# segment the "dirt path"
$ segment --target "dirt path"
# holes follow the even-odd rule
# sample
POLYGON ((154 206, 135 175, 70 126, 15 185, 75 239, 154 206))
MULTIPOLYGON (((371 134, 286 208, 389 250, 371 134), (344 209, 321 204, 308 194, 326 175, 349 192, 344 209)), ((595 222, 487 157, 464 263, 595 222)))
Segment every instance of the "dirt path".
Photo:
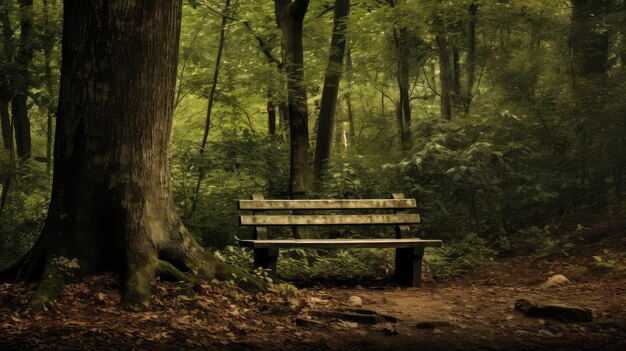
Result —
POLYGON ((29 287, 19 284, 0 285, 0 350, 198 350, 215 349, 258 350, 600 350, 626 350, 626 272, 599 272, 588 269, 590 262, 576 258, 566 260, 543 261, 535 263, 522 259, 499 262, 487 270, 482 270, 453 281, 426 281, 422 288, 371 287, 302 289, 293 297, 277 293, 249 295, 227 285, 207 284, 192 288, 177 284, 161 282, 155 286, 156 294, 150 302, 136 309, 120 309, 117 281, 113 276, 92 277, 68 286, 64 295, 55 305, 34 317, 21 312, 30 294, 29 287), (514 309, 515 302, 521 297, 589 308, 593 314, 593 322, 566 323, 546 318, 527 317, 514 309), (350 310, 348 300, 353 295, 362 299, 362 308, 397 318, 397 323, 390 323, 390 317, 377 323, 359 322, 335 315, 350 310), (572 283, 542 291, 537 284, 556 272, 569 275, 572 283))
POLYGON ((439 350, 462 349, 517 350, 539 349, 552 350, 556 349, 569 350, 623 350, 626 346, 626 310, 626 287, 616 285, 614 281, 607 283, 576 284, 547 291, 526 287, 503 287, 479 285, 469 286, 457 285, 416 289, 390 289, 385 291, 332 289, 325 291, 330 295, 347 300, 353 294, 363 299, 363 307, 388 315, 396 316, 399 320, 391 330, 380 331, 368 326, 340 325, 336 329, 347 329, 354 326, 354 336, 344 336, 348 343, 331 338, 324 340, 332 348, 342 348, 347 345, 355 349, 430 349, 439 350), (515 301, 521 298, 529 298, 562 304, 583 306, 591 309, 595 318, 592 323, 563 323, 555 320, 527 317, 514 309, 515 301), (416 328, 419 323, 424 329, 416 328))

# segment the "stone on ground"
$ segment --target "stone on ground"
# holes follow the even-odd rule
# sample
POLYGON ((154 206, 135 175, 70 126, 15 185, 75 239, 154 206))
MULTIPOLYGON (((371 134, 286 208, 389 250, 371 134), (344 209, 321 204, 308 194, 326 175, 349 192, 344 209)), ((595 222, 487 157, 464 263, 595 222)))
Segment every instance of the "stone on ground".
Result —
POLYGON ((565 276, 561 274, 558 274, 551 277, 545 282, 540 285, 541 290, 546 290, 555 287, 566 285, 571 283, 569 279, 565 276))
POLYGON ((348 300, 348 304, 352 307, 362 307, 362 299, 358 296, 350 296, 348 300))

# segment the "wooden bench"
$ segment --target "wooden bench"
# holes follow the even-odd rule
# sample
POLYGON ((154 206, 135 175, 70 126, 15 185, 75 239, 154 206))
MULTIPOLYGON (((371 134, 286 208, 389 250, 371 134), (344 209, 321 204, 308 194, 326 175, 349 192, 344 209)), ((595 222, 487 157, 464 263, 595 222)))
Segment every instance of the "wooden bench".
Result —
POLYGON ((255 266, 269 269, 272 277, 276 278, 276 265, 280 248, 338 249, 343 248, 395 248, 395 278, 399 284, 407 286, 419 286, 421 282, 422 259, 425 247, 435 247, 443 245, 441 240, 424 240, 417 238, 409 238, 410 230, 409 226, 420 223, 419 213, 398 213, 402 211, 417 209, 415 199, 405 199, 402 194, 393 194, 391 199, 324 200, 267 200, 259 195, 253 195, 251 200, 238 200, 238 209, 252 211, 252 215, 239 215, 240 226, 252 226, 254 230, 254 240, 239 240, 239 246, 253 248, 254 254, 255 266), (396 239, 268 239, 268 226, 342 226, 344 225, 384 225, 396 227, 396 239), (314 211, 326 210, 330 211, 369 210, 373 211, 386 210, 392 212, 387 214, 374 213, 366 214, 300 214, 301 210, 314 211), (283 214, 272 214, 274 211, 282 211, 283 214), (297 211, 296 213, 284 214, 287 211, 297 211))

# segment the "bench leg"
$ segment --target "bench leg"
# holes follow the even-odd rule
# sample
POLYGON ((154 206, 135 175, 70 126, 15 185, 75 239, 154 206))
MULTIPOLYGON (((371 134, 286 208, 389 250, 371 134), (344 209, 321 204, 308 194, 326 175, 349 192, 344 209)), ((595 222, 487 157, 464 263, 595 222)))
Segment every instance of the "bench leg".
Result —
POLYGON ((396 248, 395 267, 395 276, 397 283, 404 286, 417 287, 421 286, 422 259, 423 257, 423 248, 396 248))
POLYGON ((277 277, 276 270, 277 262, 279 251, 277 248, 263 248, 261 249, 254 249, 254 259, 255 267, 261 267, 264 269, 270 269, 269 276, 275 281, 277 277))

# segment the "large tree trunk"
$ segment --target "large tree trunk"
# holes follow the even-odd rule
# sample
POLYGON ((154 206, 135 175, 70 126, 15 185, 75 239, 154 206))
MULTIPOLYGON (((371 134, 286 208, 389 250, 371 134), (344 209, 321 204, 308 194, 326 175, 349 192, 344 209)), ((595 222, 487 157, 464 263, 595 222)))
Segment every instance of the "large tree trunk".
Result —
POLYGON ((350 10, 350 0, 335 0, 335 10, 333 28, 333 32, 329 54, 329 60, 326 70, 321 102, 314 163, 314 172, 316 184, 321 183, 323 175, 328 166, 334 129, 335 114, 340 80, 343 67, 343 61, 346 45, 346 34, 347 20, 350 10))
POLYGON ((283 60, 288 83, 288 105, 291 153, 290 160, 290 176, 289 191, 291 199, 305 198, 308 189, 309 167, 309 157, 308 152, 309 142, 307 92, 304 83, 304 70, 302 36, 304 18, 310 0, 275 0, 275 11, 277 23, 282 32, 283 60))
POLYGON ((5 279, 41 280, 30 303, 31 308, 38 309, 47 301, 59 294, 65 281, 70 278, 107 270, 119 273, 123 282, 123 303, 132 304, 146 300, 151 295, 151 284, 159 273, 179 280, 192 278, 185 271, 195 271, 204 276, 230 280, 234 269, 207 255, 188 233, 176 214, 172 197, 169 153, 181 17, 181 1, 112 0, 105 2, 65 0, 60 96, 55 139, 55 157, 52 196, 48 216, 41 234, 34 246, 23 259, 0 274, 5 279))
POLYGON ((11 107, 12 107, 13 124, 15 132, 16 150, 17 156, 21 158, 26 158, 30 157, 32 149, 30 126, 30 120, 28 114, 27 99, 30 82, 30 67, 33 56, 33 33, 32 29, 33 23, 33 19, 32 0, 20 0, 20 36, 19 47, 16 60, 21 79, 17 87, 17 93, 12 99, 11 107))

